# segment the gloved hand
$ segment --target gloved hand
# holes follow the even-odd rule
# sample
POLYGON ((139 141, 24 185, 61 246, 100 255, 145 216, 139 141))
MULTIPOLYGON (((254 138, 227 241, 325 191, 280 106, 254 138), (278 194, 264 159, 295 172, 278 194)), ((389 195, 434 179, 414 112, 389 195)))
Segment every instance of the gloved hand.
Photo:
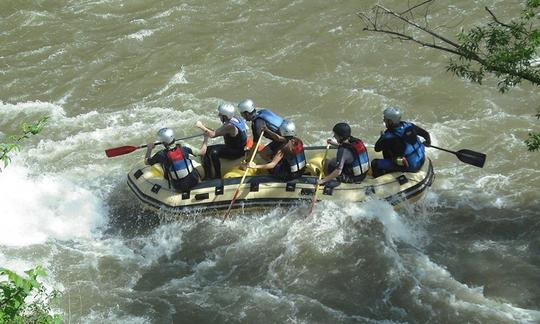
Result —
POLYGON ((328 138, 326 142, 328 142, 326 143, 334 146, 338 146, 339 144, 336 139, 332 137, 333 138, 328 138))

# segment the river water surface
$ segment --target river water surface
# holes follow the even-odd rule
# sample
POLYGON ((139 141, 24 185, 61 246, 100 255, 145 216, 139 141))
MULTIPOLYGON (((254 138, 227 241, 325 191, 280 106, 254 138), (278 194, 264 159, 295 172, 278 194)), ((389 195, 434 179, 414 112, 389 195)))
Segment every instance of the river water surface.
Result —
MULTIPOLYGON (((526 83, 500 95, 492 78, 477 86, 445 72, 447 57, 442 53, 365 32, 356 12, 370 9, 376 1, 244 1, 42 0, 38 1, 2 0, 0 4, 0 138, 17 132, 22 122, 50 116, 45 131, 27 141, 22 151, 13 156, 13 163, 0 174, 0 266, 22 271, 40 264, 47 270, 46 285, 63 291, 58 308, 66 323, 426 323, 540 323, 540 217, 539 213, 540 153, 528 153, 523 143, 527 133, 540 127, 534 117, 540 101, 539 89, 526 83), (131 166, 143 157, 143 150, 108 160, 103 150, 122 145, 136 145, 153 141, 158 128, 171 126, 179 137, 197 133, 192 125, 198 120, 217 127, 216 108, 221 101, 235 103, 246 97, 296 122, 299 134, 307 144, 322 145, 336 122, 349 121, 355 135, 373 144, 383 127, 381 114, 385 104, 403 107, 404 117, 431 131, 434 144, 454 150, 468 148, 489 155, 483 170, 460 162, 452 154, 429 150, 437 176, 433 185, 419 203, 395 211, 387 202, 372 201, 363 205, 320 203, 311 218, 305 219, 307 205, 241 214, 222 224, 220 219, 191 217, 175 222, 156 222, 156 215, 141 209, 127 187, 126 175, 131 166)), ((430 19, 438 30, 451 38, 460 24, 465 26, 488 21, 483 6, 490 5, 503 20, 516 14, 521 1, 458 1, 439 1, 431 8, 430 19)), ((384 1, 387 7, 404 7, 404 1, 384 1)))

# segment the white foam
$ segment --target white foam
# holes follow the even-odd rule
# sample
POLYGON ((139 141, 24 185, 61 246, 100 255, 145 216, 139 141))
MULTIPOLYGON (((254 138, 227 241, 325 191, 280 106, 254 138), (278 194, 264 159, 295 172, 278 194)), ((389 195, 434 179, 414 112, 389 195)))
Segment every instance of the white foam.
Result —
POLYGON ((127 38, 134 39, 141 41, 145 38, 155 33, 155 30, 151 30, 145 29, 129 35, 128 34, 127 38))
POLYGON ((88 239, 94 237, 95 229, 104 224, 104 217, 107 213, 106 209, 95 194, 66 179, 59 176, 48 175, 44 176, 30 176, 30 170, 15 164, 5 169, 0 175, 0 226, 0 245, 23 246, 43 243, 50 239, 67 240, 81 238, 88 239))
POLYGON ((186 73, 184 66, 181 66, 179 72, 178 72, 173 76, 165 87, 159 91, 158 91, 156 95, 160 96, 167 91, 173 86, 179 84, 187 84, 189 83, 185 77, 185 73, 186 73))
POLYGON ((17 118, 19 113, 28 114, 44 114, 49 116, 52 118, 57 118, 65 116, 65 112, 63 108, 57 104, 46 102, 36 101, 32 101, 24 102, 13 104, 0 101, 0 114, 3 123, 11 122, 17 120, 17 118))
POLYGON ((451 276, 450 272, 430 260, 428 256, 424 255, 418 255, 414 260, 415 277, 422 283, 413 291, 421 304, 425 297, 428 296, 432 304, 439 305, 443 305, 460 313, 469 312, 494 320, 501 321, 517 321, 523 323, 534 323, 540 320, 540 312, 516 307, 510 304, 485 297, 483 287, 470 287, 456 280, 451 276))

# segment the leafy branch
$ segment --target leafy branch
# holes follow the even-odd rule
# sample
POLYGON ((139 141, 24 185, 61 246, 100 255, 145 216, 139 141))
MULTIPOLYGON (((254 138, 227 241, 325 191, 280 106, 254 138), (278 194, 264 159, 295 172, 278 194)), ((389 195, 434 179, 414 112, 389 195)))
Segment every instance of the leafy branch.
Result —
MULTIPOLYGON (((361 12, 357 14, 364 23, 363 30, 386 34, 398 41, 408 41, 453 55, 445 69, 459 77, 481 84, 487 72, 493 75, 498 79, 497 88, 503 93, 525 80, 536 86, 540 86, 540 59, 537 54, 540 46, 540 32, 537 19, 540 7, 540 0, 525 0, 525 7, 519 16, 508 22, 499 19, 493 11, 487 7, 484 8, 490 17, 490 22, 484 25, 474 27, 467 31, 462 30, 457 34, 455 39, 442 35, 430 26, 429 9, 435 0, 426 0, 416 5, 410 7, 404 11, 400 12, 377 5, 367 12, 361 12)), ((540 150, 540 133, 531 132, 525 143, 531 151, 540 150)))
POLYGON ((59 315, 49 315, 52 313, 51 304, 59 295, 58 291, 47 292, 37 278, 46 276, 45 271, 39 266, 34 269, 25 271, 26 277, 21 276, 14 272, 4 268, 0 268, 0 279, 5 278, 8 280, 0 280, 0 323, 48 323, 52 324, 61 323, 61 319, 59 315), (27 298, 33 299, 27 302, 27 298))
MULTIPOLYGON (((30 124, 23 123, 22 128, 23 133, 20 135, 13 135, 9 137, 10 143, 0 143, 0 159, 3 163, 5 169, 11 161, 9 154, 20 149, 20 144, 23 140, 27 139, 31 136, 40 133, 49 117, 42 117, 41 119, 30 124)), ((0 173, 2 170, 0 167, 0 173)))

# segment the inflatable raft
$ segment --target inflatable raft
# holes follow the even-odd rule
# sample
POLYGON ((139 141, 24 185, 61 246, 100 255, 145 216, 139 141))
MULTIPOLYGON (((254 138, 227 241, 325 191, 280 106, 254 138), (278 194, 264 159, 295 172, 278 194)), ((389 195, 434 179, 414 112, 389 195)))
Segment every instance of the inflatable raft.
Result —
MULTIPOLYGON (((178 192, 171 188, 163 176, 163 171, 159 165, 147 166, 141 161, 129 172, 127 182, 130 188, 143 205, 152 209, 178 214, 194 212, 210 212, 222 209, 227 209, 240 182, 243 172, 237 168, 241 160, 222 160, 223 178, 203 181, 187 192, 178 192)), ((377 178, 368 175, 361 183, 355 184, 341 183, 337 181, 332 181, 320 186, 317 196, 317 200, 325 200, 355 202, 359 203, 368 199, 383 199, 389 201, 392 205, 397 205, 405 201, 416 201, 432 183, 434 176, 431 160, 427 159, 419 172, 409 173, 398 172, 386 174, 377 178)), ((240 189, 240 193, 232 208, 259 207, 296 204, 301 201, 311 201, 315 193, 316 181, 322 165, 325 147, 307 147, 305 152, 308 163, 304 176, 289 182, 280 181, 266 174, 254 174, 255 170, 251 169, 240 189)), ((203 167, 194 160, 194 165, 200 174, 204 174, 203 167)), ((369 149, 370 160, 380 155, 369 149)), ((336 150, 331 148, 328 157, 334 157, 336 150)))

